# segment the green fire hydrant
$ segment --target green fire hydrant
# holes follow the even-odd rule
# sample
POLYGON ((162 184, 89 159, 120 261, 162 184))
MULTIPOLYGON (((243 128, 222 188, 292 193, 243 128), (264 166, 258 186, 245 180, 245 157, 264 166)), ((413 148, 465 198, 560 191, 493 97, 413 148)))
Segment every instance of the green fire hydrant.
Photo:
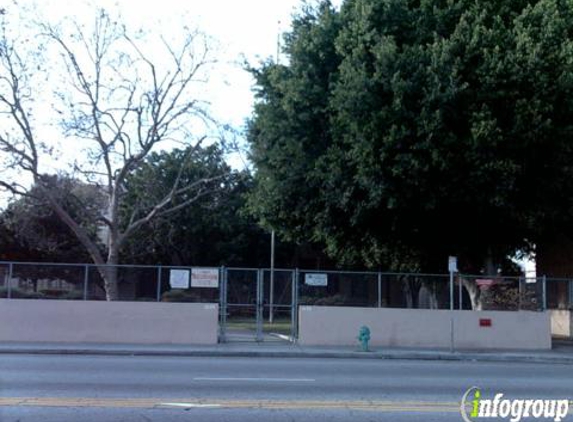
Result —
POLYGON ((362 326, 359 331, 359 334, 357 338, 361 344, 362 350, 362 351, 366 352, 369 351, 369 343, 371 336, 370 329, 366 326, 362 326))

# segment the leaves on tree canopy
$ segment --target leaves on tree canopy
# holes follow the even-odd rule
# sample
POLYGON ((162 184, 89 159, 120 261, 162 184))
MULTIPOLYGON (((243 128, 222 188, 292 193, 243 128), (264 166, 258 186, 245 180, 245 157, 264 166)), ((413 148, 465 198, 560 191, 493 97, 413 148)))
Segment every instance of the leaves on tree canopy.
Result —
POLYGON ((463 1, 347 0, 338 12, 326 1, 300 12, 284 41, 288 64, 265 63, 255 70, 258 100, 248 134, 256 170, 256 189, 250 200, 251 210, 266 224, 279 230, 285 238, 309 238, 326 243, 327 250, 342 263, 361 263, 413 270, 443 270, 447 254, 460 254, 467 271, 478 270, 488 254, 500 261, 528 245, 555 225, 570 225, 571 181, 573 74, 573 3, 559 0, 518 1, 463 1))

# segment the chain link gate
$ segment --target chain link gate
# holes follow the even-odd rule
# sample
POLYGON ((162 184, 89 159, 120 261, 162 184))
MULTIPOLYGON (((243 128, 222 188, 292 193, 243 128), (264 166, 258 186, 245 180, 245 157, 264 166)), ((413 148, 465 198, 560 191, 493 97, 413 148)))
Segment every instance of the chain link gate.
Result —
POLYGON ((223 268, 222 273, 220 295, 220 331, 219 338, 220 342, 262 341, 293 341, 296 337, 296 278, 294 270, 275 270, 248 268, 223 268))

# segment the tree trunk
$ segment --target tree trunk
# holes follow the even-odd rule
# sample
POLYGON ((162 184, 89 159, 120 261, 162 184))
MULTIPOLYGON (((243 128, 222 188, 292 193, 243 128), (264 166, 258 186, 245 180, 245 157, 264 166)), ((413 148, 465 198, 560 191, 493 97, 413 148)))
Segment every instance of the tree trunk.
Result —
POLYGON ((424 283, 429 294, 429 299, 430 309, 439 309, 439 303, 435 283, 431 283, 425 282, 427 283, 424 283))
POLYGON ((107 301, 115 301, 119 300, 118 274, 119 252, 114 238, 109 243, 109 248, 110 250, 107 259, 106 265, 100 269, 100 273, 103 277, 107 301))
POLYGON ((412 280, 407 277, 405 277, 402 282, 403 282, 403 287, 406 303, 407 309, 418 309, 418 298, 420 287, 419 283, 414 280, 412 280))
POLYGON ((480 289, 474 280, 470 280, 463 278, 461 281, 468 294, 469 295, 473 311, 479 311, 483 310, 483 306, 482 293, 480 289))
POLYGON ((115 265, 109 265, 109 264, 103 268, 100 271, 104 280, 104 284, 106 295, 106 301, 115 301, 119 299, 118 278, 118 267, 115 265))
POLYGON ((109 260, 106 264, 100 265, 97 266, 97 269, 103 281, 103 285, 106 297, 106 301, 115 301, 119 300, 118 275, 118 271, 117 262, 111 264, 109 260))
POLYGON ((407 278, 402 281, 404 295, 406 303, 406 307, 409 309, 413 309, 413 302, 411 294, 411 288, 408 280, 407 278))
POLYGON ((117 281, 117 265, 119 261, 119 245, 118 238, 119 236, 117 231, 113 232, 110 229, 110 236, 109 251, 107 262, 104 263, 103 257, 97 245, 88 235, 84 228, 80 226, 54 198, 50 193, 48 189, 41 185, 41 179, 36 179, 36 183, 43 187, 43 191, 51 206, 54 211, 71 230, 86 249, 94 262, 97 266, 99 272, 104 282, 104 286, 106 294, 106 301, 119 300, 119 295, 117 281))
MULTIPOLYGON (((481 290, 474 280, 462 279, 462 283, 469 295, 473 311, 482 311, 484 307, 484 301, 485 297, 481 290)), ((489 277, 497 276, 497 269, 494 262, 493 255, 491 248, 488 248, 486 257, 484 263, 484 277, 491 276, 489 277)))
POLYGON ((438 299, 436 294, 435 283, 426 281, 422 281, 421 286, 418 292, 418 305, 420 309, 439 309, 439 304, 438 299))
POLYGON ((493 256, 491 249, 492 248, 488 248, 488 250, 484 265, 485 273, 485 275, 490 276, 497 276, 497 269, 494 263, 493 256))

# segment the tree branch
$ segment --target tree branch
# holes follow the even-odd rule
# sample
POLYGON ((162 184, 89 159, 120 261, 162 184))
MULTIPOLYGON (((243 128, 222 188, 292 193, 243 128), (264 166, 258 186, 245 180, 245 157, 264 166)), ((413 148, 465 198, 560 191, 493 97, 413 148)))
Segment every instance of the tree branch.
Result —
POLYGON ((126 228, 122 236, 124 238, 128 236, 139 227, 157 217, 163 216, 170 214, 190 205, 195 202, 200 198, 212 193, 218 189, 207 189, 206 186, 211 183, 226 178, 228 174, 225 174, 199 180, 183 188, 177 189, 173 189, 160 201, 143 217, 136 220, 132 218, 132 223, 126 228), (178 204, 170 206, 178 197, 194 189, 198 189, 195 195, 178 204))

